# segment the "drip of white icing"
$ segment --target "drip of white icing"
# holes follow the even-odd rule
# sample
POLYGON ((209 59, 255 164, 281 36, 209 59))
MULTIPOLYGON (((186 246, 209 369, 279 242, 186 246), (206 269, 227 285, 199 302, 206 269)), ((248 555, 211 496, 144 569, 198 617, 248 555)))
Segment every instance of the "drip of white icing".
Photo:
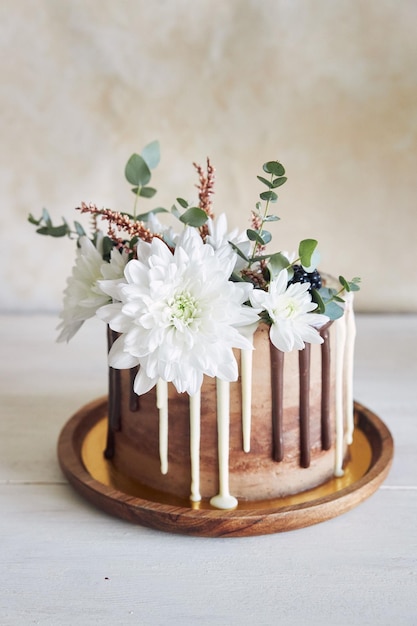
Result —
POLYGON ((339 477, 344 475, 343 467, 344 453, 344 359, 346 340, 346 318, 345 315, 335 321, 336 327, 336 376, 335 385, 335 422, 336 432, 334 476, 339 477))
POLYGON ((218 441, 219 467, 219 493, 210 499, 210 504, 215 507, 221 509, 232 509, 236 507, 238 503, 237 499, 229 493, 229 434, 230 412, 230 383, 216 378, 217 398, 217 419, 218 441))
POLYGON ((345 300, 346 304, 345 310, 346 322, 346 335, 345 358, 345 401, 346 423, 346 433, 347 443, 351 444, 353 440, 354 424, 353 379, 354 349, 356 333, 356 327, 353 306, 353 301, 354 297, 352 292, 346 294, 345 300))
POLYGON ((159 413, 159 448, 161 472, 163 474, 167 474, 168 470, 168 383, 160 378, 156 386, 156 402, 159 413))
MULTIPOLYGON (((251 426, 252 385, 252 375, 253 349, 248 350, 244 349, 241 352, 241 385, 242 407, 242 421, 243 449, 245 453, 250 453, 251 426)), ((254 334, 258 325, 257 323, 241 328, 241 332, 250 342, 253 345, 254 334)))
POLYGON ((190 415, 190 445, 191 467, 191 490, 190 501, 197 502, 201 501, 200 486, 200 421, 201 399, 201 393, 200 390, 194 395, 189 397, 190 415))

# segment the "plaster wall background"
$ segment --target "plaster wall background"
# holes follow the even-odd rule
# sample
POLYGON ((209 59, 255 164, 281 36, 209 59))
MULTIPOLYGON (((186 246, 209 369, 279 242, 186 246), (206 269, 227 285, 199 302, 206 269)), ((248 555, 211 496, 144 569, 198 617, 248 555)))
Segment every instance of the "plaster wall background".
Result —
MULTIPOLYGON (((4 311, 57 311, 74 258, 73 242, 40 237, 26 221, 29 211, 37 217, 45 206, 58 223, 62 215, 71 221, 81 200, 129 212, 134 199, 122 173, 129 155, 156 138, 162 143, 162 161, 152 180, 158 191, 154 204, 169 207, 176 196, 195 198, 193 160, 203 164, 209 155, 217 170, 215 212, 228 211, 230 226, 248 227, 250 212, 262 190, 256 178, 264 161, 277 158, 285 165, 289 179, 274 208, 281 218, 273 230, 273 249, 293 249, 303 237, 319 238, 323 269, 351 277, 360 275, 364 284, 355 304, 359 311, 417 311, 417 273, 414 253, 417 236, 416 178, 417 166, 417 2, 408 0, 146 0, 0 0, 0 126, 1 286, 0 309, 4 311)), ((143 210, 150 209, 153 201, 144 201, 143 210)))

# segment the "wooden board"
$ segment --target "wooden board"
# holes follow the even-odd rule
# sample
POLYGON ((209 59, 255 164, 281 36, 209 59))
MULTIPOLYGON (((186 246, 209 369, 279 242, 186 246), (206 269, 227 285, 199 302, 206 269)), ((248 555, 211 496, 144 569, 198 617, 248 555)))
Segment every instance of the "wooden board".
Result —
POLYGON ((108 513, 142 525, 169 532, 212 537, 249 536, 281 532, 301 528, 330 519, 351 509, 375 492, 388 473, 393 458, 393 441, 389 430, 377 416, 362 405, 355 403, 356 431, 354 442, 351 447, 351 458, 343 478, 333 480, 320 487, 289 498, 251 503, 241 503, 233 511, 222 511, 211 508, 207 503, 193 504, 167 497, 157 492, 151 492, 139 484, 117 474, 109 461, 103 459, 107 398, 101 398, 83 407, 73 416, 62 430, 58 443, 58 456, 62 470, 75 489, 90 502, 108 513))

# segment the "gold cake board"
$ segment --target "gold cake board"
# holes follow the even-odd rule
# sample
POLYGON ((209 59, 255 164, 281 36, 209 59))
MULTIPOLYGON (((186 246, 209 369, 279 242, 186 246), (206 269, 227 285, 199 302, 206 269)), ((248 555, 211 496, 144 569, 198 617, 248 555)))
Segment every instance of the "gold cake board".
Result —
POLYGON ((254 502, 240 502, 236 509, 228 511, 213 509, 208 502, 193 503, 149 489, 117 472, 111 461, 105 459, 103 453, 106 439, 107 419, 107 396, 85 405, 67 422, 60 435, 58 443, 58 457, 63 472, 75 490, 94 505, 110 514, 141 525, 169 532, 209 537, 250 536, 281 532, 301 528, 330 519, 350 510, 375 492, 388 473, 392 461, 394 445, 390 432, 381 420, 373 413, 362 405, 355 403, 355 433, 353 443, 350 447, 350 458, 342 478, 334 478, 319 487, 290 497, 254 502))

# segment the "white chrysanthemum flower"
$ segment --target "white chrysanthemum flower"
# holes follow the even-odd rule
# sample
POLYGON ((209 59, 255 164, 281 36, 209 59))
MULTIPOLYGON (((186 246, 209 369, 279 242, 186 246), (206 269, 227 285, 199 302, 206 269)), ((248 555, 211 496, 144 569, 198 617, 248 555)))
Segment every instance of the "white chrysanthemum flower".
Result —
POLYGON ((236 261, 233 270, 239 271, 246 265, 246 261, 236 254, 229 242, 231 242, 235 245, 247 256, 249 253, 251 243, 247 237, 246 232, 239 233, 237 228, 228 233, 227 216, 223 213, 214 220, 210 218, 207 221, 209 234, 206 239, 206 243, 212 246, 217 253, 226 257, 234 253, 236 261))
POLYGON ((67 281, 67 286, 64 292, 63 310, 60 314, 61 321, 57 329, 61 331, 56 341, 69 341, 79 329, 86 320, 94 316, 99 308, 110 301, 108 294, 103 292, 99 286, 98 281, 104 279, 120 280, 123 276, 124 269, 127 261, 127 256, 126 252, 120 253, 117 249, 112 249, 110 262, 103 261, 102 255, 99 250, 101 248, 102 238, 98 238, 98 250, 87 237, 83 235, 80 239, 80 246, 77 250, 76 261, 71 274, 67 281))
POLYGON ((284 268, 269 285, 268 292, 258 289, 254 290, 250 295, 250 300, 253 306, 266 310, 271 320, 270 337, 272 344, 282 351, 288 352, 294 349, 303 349, 306 343, 320 343, 324 342, 317 329, 329 321, 326 315, 311 313, 316 307, 308 291, 310 283, 295 283, 288 286, 288 272, 284 268))
POLYGON ((149 391, 160 379, 173 383, 178 391, 193 395, 200 389, 204 374, 229 381, 237 380, 238 370, 232 348, 251 349, 253 344, 239 332, 238 327, 252 324, 259 319, 256 310, 244 305, 254 287, 247 283, 235 283, 228 281, 235 262, 233 257, 226 259, 217 255, 212 247, 203 243, 197 231, 187 227, 178 241, 174 254, 161 240, 154 238, 150 244, 139 241, 137 251, 138 259, 128 262, 125 271, 126 283, 100 282, 101 289, 120 301, 101 308, 96 314, 122 335, 114 343, 109 354, 109 365, 121 369, 140 365, 134 384, 134 390, 139 395, 149 391))

